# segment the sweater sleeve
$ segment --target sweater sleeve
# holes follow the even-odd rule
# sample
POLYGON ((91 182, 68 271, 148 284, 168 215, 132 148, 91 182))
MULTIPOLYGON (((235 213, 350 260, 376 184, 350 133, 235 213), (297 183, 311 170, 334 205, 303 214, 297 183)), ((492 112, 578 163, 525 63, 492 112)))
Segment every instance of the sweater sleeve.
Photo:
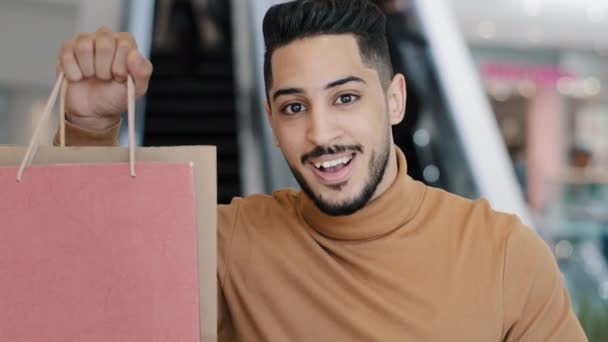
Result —
MULTIPOLYGON (((94 131, 85 129, 77 126, 66 120, 66 129, 65 134, 67 146, 118 146, 118 138, 122 120, 118 122, 118 123, 104 131, 94 131)), ((59 129, 55 134, 54 143, 55 146, 59 145, 59 129)))
POLYGON ((511 232, 507 243, 504 268, 504 324, 503 329, 505 336, 504 341, 533 342, 539 341, 568 342, 588 341, 573 311, 563 277, 549 248, 534 231, 520 224, 511 232))
POLYGON ((239 199, 234 199, 230 205, 218 205, 217 241, 218 249, 217 269, 218 285, 218 340, 223 342, 226 341, 236 341, 232 319, 229 307, 224 295, 224 285, 229 272, 228 267, 232 244, 239 208, 239 199))

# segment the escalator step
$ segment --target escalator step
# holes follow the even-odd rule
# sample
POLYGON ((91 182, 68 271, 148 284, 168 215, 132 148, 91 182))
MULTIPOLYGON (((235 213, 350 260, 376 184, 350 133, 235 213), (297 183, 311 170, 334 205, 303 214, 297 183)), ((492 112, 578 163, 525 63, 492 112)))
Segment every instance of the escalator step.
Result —
POLYGON ((193 69, 184 67, 183 64, 177 61, 174 61, 166 63, 153 62, 155 69, 153 77, 153 80, 161 80, 176 78, 174 77, 197 79, 203 79, 217 81, 233 81, 233 72, 231 63, 222 62, 220 63, 206 63, 198 65, 193 69))
MULTIPOLYGON (((232 61, 232 52, 230 46, 224 48, 216 50, 200 50, 199 54, 201 62, 213 62, 232 61)), ((179 49, 171 48, 162 48, 154 47, 151 52, 151 60, 168 61, 175 60, 179 58, 181 52, 179 49)))
POLYGON ((206 115, 221 114, 233 117, 236 110, 235 105, 232 101, 226 100, 210 100, 198 99, 195 101, 174 101, 176 100, 170 101, 159 99, 154 99, 152 98, 148 101, 147 108, 149 115, 166 115, 170 117, 179 116, 206 115))
POLYGON ((203 80, 183 79, 173 78, 175 79, 159 80, 151 82, 148 92, 149 96, 155 98, 167 96, 170 96, 174 98, 182 98, 192 96, 202 97, 211 96, 220 96, 232 99, 234 98, 234 87, 232 81, 222 80, 215 82, 211 82, 203 80))
POLYGON ((172 117, 148 117, 145 123, 146 127, 146 132, 153 135, 167 133, 172 133, 187 134, 191 135, 198 134, 204 135, 211 134, 215 135, 232 134, 236 133, 236 125, 234 121, 234 117, 223 117, 219 116, 209 117, 202 116, 196 117, 182 117, 174 116, 172 117))

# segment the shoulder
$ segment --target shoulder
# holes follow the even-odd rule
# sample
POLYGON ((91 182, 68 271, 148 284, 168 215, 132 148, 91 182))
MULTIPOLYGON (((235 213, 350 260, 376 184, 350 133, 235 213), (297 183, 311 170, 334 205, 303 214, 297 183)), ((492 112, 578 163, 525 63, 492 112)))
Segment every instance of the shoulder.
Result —
POLYGON ((496 285, 495 294, 499 294, 504 283, 504 276, 509 266, 523 267, 526 259, 533 256, 517 255, 521 249, 533 255, 543 254, 544 263, 550 262, 551 254, 543 240, 532 229, 528 227, 515 215, 494 210, 486 199, 471 200, 437 189, 429 188, 419 213, 418 224, 432 231, 431 236, 445 246, 446 253, 454 263, 454 269, 488 278, 496 285))
POLYGON ((526 297, 526 292, 532 290, 535 286, 549 289, 562 281, 562 276, 557 264, 556 260, 550 248, 540 237, 537 233, 522 224, 513 228, 508 236, 505 250, 504 275, 505 291, 511 291, 517 297, 522 299, 526 297))
POLYGON ((429 188, 421 212, 424 222, 437 229, 437 235, 448 240, 450 255, 457 256, 466 264, 463 268, 474 267, 477 274, 487 274, 496 279, 502 289, 502 294, 508 299, 526 300, 525 291, 530 291, 534 286, 551 287, 559 283, 559 271, 554 257, 549 247, 533 229, 525 225, 516 215, 500 212, 493 209, 486 199, 471 200, 437 189, 429 188))
POLYGON ((233 199, 229 205, 218 205, 218 229, 223 229, 227 226, 233 226, 238 223, 249 222, 254 222, 263 219, 267 219, 269 215, 275 216, 292 212, 295 208, 298 192, 292 189, 281 189, 272 193, 272 195, 258 194, 252 195, 245 197, 237 197, 233 199))
POLYGON ((447 248, 451 257, 451 268, 460 275, 470 274, 465 279, 484 279, 483 285, 487 288, 493 283, 490 300, 499 300, 502 308, 502 330, 506 341, 585 341, 586 339, 573 311, 563 277, 551 250, 536 232, 521 222, 517 216, 493 210, 488 200, 470 200, 433 188, 428 188, 419 215, 420 223, 435 230, 437 238, 447 240, 447 248))
POLYGON ((563 275, 549 246, 532 230, 520 223, 509 230, 504 255, 504 263, 502 275, 503 284, 502 299, 504 304, 503 315, 503 330, 509 337, 506 341, 543 341, 547 340, 556 341, 583 341, 587 340, 572 308, 569 294, 566 288, 563 275))
POLYGON ((534 235, 533 231, 524 225, 516 215, 495 210, 486 199, 471 200, 436 188, 428 187, 420 213, 421 219, 427 222, 432 222, 440 225, 455 237, 459 237, 470 241, 481 240, 495 243, 495 247, 505 248, 510 235, 517 231, 523 230, 534 235))

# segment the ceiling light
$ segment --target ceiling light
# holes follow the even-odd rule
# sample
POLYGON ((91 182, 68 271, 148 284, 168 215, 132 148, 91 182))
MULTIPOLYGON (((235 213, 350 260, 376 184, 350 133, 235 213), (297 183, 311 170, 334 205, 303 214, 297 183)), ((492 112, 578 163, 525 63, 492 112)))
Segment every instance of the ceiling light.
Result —
POLYGON ((567 259, 571 257, 574 251, 574 247, 573 246, 570 242, 566 240, 562 240, 555 245, 555 254, 558 259, 567 259))
POLYGON ((420 129, 415 132, 414 137, 414 141, 417 146, 421 147, 425 147, 429 144, 431 139, 430 135, 428 131, 424 129, 420 129))
POLYGON ((423 171, 423 176, 425 180, 429 183, 435 183, 439 180, 441 175, 440 171, 438 167, 434 165, 428 165, 423 171))
POLYGON ((496 93, 492 94, 492 96, 496 101, 501 102, 505 102, 509 100, 510 98, 510 94, 508 93, 496 93))
POLYGON ((592 1, 594 2, 590 2, 587 6, 587 14, 588 18, 591 22, 596 24, 602 22, 605 18, 607 13, 606 13, 608 9, 608 5, 605 4, 600 1, 592 1))
POLYGON ((504 102, 508 100, 511 96, 511 90, 510 90, 508 85, 496 82, 492 82, 487 86, 490 96, 499 102, 504 102))
POLYGON ((525 81, 521 81, 518 85, 518 91, 520 95, 526 98, 530 98, 534 96, 536 93, 537 88, 535 83, 533 81, 529 80, 523 80, 525 81))
POLYGON ((608 299, 608 282, 603 282, 601 285, 599 290, 600 294, 601 297, 606 300, 608 299))
POLYGON ((543 0, 522 0, 523 2, 523 7, 525 14, 531 17, 535 17, 539 15, 543 6, 543 0))
POLYGON ((478 33, 481 37, 485 39, 489 39, 493 38, 496 34, 497 31, 495 23, 494 23, 490 21, 483 21, 479 23, 478 28, 478 33))
POLYGON ((576 91, 576 82, 575 80, 568 77, 561 77, 557 82, 557 88, 560 94, 565 95, 563 96, 573 95, 576 91))
POLYGON ((574 92, 571 96, 578 99, 585 99, 590 97, 586 90, 582 81, 578 81, 576 86, 574 90, 574 92))
POLYGON ((584 91, 587 96, 591 97, 599 95, 599 94, 601 90, 601 81, 594 77, 590 77, 586 79, 585 79, 583 83, 583 85, 584 91))

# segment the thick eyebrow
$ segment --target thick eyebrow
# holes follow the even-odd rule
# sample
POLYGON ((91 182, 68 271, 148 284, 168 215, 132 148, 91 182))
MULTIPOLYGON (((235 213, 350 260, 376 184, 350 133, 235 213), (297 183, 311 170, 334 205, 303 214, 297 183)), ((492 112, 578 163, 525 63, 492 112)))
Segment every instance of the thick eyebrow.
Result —
POLYGON ((276 101, 277 98, 281 96, 295 94, 299 94, 304 93, 304 90, 301 88, 284 88, 276 91, 273 96, 273 102, 276 101))
POLYGON ((356 76, 349 76, 344 78, 343 78, 332 82, 325 86, 325 90, 326 90, 339 86, 352 82, 359 82, 364 84, 368 84, 363 79, 356 76))
MULTIPOLYGON (((326 90, 333 88, 352 82, 359 82, 367 85, 367 82, 361 78, 356 76, 349 76, 344 78, 336 80, 326 85, 324 88, 326 90)), ((278 90, 274 93, 272 98, 274 103, 278 97, 287 95, 298 94, 304 93, 304 89, 300 88, 284 88, 278 90)))

